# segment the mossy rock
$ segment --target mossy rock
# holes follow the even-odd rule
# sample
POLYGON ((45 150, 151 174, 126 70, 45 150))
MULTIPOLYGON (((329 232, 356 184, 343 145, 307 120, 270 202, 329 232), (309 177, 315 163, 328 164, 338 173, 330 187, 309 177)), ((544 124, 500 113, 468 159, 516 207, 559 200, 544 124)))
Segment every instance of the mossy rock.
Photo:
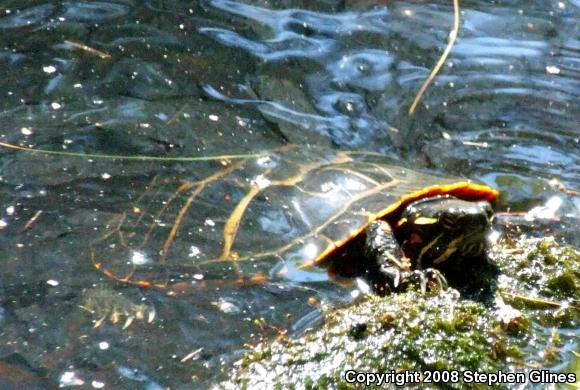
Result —
MULTIPOLYGON (((267 388, 346 389, 363 387, 358 384, 348 383, 345 378, 346 371, 392 373, 407 370, 419 373, 436 370, 471 370, 481 372, 522 372, 530 367, 550 369, 567 362, 568 367, 573 367, 574 354, 570 347, 574 342, 572 332, 560 331, 570 327, 578 329, 580 314, 578 303, 580 280, 580 252, 568 246, 560 246, 552 238, 538 239, 522 238, 518 240, 506 240, 494 246, 491 257, 501 271, 491 303, 474 302, 464 298, 454 289, 425 293, 410 291, 381 298, 370 296, 356 304, 340 309, 325 308, 325 325, 299 338, 288 338, 274 343, 262 342, 237 362, 230 380, 217 386, 221 388, 267 388)), ((448 387, 459 387, 466 385, 446 383, 448 387)))

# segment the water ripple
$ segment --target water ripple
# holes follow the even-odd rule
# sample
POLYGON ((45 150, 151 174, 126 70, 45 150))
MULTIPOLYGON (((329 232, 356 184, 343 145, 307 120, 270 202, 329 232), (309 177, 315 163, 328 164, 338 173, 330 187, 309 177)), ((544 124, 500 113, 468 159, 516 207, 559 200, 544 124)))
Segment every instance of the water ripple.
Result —
POLYGON ((23 9, 22 10, 18 9, 14 10, 8 9, 4 12, 7 16, 0 18, 0 29, 11 29, 37 25, 47 20, 52 14, 56 7, 51 4, 46 4, 23 9))
POLYGON ((102 22, 121 17, 127 14, 131 8, 130 4, 115 4, 111 2, 100 2, 95 1, 91 2, 69 2, 65 3, 66 10, 63 15, 63 17, 70 21, 87 22, 102 22))
POLYGON ((284 60, 294 57, 311 58, 315 58, 327 55, 332 49, 334 43, 330 40, 306 37, 292 32, 283 32, 279 34, 274 38, 260 42, 253 41, 243 37, 236 33, 228 30, 216 28, 201 28, 199 31, 212 37, 223 44, 228 46, 241 48, 266 61, 284 60))
POLYGON ((308 34, 313 33, 332 35, 348 34, 363 30, 377 32, 385 31, 385 24, 378 22, 388 15, 388 10, 384 8, 362 12, 345 12, 338 14, 327 14, 296 9, 282 10, 276 10, 244 4, 227 0, 214 0, 209 3, 215 8, 243 18, 248 22, 258 23, 269 28, 272 34, 276 35, 283 32, 297 30, 302 33, 308 34))

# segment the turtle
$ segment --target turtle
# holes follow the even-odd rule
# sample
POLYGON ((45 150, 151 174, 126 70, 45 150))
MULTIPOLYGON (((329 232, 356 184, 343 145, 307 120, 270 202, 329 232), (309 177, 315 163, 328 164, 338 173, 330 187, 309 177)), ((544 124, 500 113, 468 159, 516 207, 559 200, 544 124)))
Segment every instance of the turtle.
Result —
POLYGON ((447 266, 461 269, 472 260, 484 257, 485 237, 492 212, 489 203, 498 198, 498 191, 485 185, 408 166, 395 158, 372 152, 330 150, 313 147, 287 146, 241 160, 221 160, 200 162, 190 166, 179 164, 163 167, 163 173, 141 180, 147 183, 144 190, 135 201, 121 207, 106 224, 90 251, 95 267, 107 276, 121 282, 182 292, 194 286, 208 286, 214 281, 228 280, 240 284, 260 283, 267 279, 282 278, 299 281, 328 280, 328 273, 333 274, 345 264, 365 264, 364 276, 374 284, 382 284, 382 290, 396 290, 418 276, 422 280, 438 279, 439 271, 447 266), (326 267, 329 273, 319 272, 326 267))

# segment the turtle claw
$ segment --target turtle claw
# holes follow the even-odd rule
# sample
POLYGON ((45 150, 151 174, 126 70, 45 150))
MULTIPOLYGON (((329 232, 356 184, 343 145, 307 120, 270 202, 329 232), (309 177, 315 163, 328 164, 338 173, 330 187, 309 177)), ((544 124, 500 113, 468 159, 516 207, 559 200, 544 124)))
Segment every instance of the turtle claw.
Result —
POLYGON ((373 277, 369 279, 370 283, 375 293, 382 296, 392 292, 402 291, 412 284, 419 287, 424 295, 428 290, 433 288, 443 290, 448 286, 446 279, 441 272, 436 269, 432 268, 410 271, 402 270, 396 267, 382 265, 377 272, 372 273, 373 277))
POLYGON ((427 268, 422 270, 414 270, 409 277, 409 281, 412 283, 417 283, 420 287, 422 293, 425 294, 427 291, 428 286, 434 284, 439 290, 445 289, 448 285, 446 280, 442 273, 436 269, 432 268, 427 268))
POLYGON ((406 278, 404 274, 396 267, 381 265, 378 269, 367 273, 367 279, 370 283, 374 292, 379 295, 383 296, 391 292, 398 291, 403 287, 402 283, 406 278))
POLYGON ((398 269, 394 268, 392 268, 391 271, 391 275, 392 277, 391 282, 394 289, 396 289, 399 287, 401 279, 401 273, 398 269))

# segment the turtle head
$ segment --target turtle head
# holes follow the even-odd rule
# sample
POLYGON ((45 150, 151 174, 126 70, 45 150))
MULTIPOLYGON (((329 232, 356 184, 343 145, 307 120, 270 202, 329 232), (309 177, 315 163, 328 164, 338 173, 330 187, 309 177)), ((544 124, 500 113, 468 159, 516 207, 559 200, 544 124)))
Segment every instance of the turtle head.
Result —
POLYGON ((462 200, 448 196, 438 196, 418 200, 408 205, 404 210, 393 228, 395 236, 405 254, 416 268, 445 268, 451 264, 458 264, 465 260, 485 258, 487 240, 487 236, 493 211, 489 203, 484 201, 474 202, 462 200))

